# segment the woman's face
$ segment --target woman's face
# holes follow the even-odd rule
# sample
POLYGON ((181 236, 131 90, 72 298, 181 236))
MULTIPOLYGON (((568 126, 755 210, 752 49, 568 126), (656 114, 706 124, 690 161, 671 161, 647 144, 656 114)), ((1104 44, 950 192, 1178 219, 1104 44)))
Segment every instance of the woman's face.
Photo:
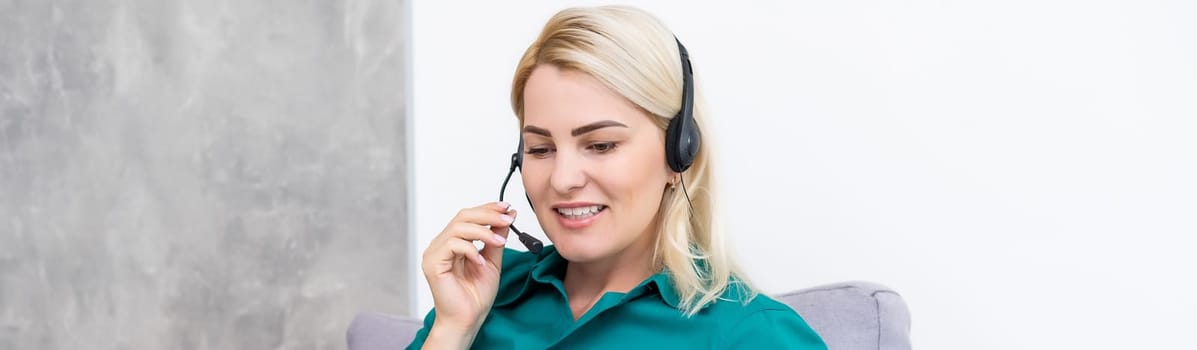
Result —
POLYGON ((522 177, 540 223, 562 256, 572 262, 589 262, 615 257, 632 249, 642 252, 652 248, 657 212, 671 173, 664 161, 664 131, 652 123, 648 113, 612 91, 587 74, 558 68, 552 65, 541 65, 533 70, 524 90, 524 127, 522 131, 525 143, 522 177))

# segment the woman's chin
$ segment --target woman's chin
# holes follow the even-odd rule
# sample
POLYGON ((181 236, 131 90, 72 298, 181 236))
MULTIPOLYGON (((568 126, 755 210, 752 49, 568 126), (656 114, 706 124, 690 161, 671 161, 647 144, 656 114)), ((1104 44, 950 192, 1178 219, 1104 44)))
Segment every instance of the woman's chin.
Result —
POLYGON ((562 257, 568 261, 578 263, 583 263, 602 259, 604 257, 609 255, 610 247, 585 239, 573 239, 566 239, 558 241, 553 241, 557 251, 562 257))

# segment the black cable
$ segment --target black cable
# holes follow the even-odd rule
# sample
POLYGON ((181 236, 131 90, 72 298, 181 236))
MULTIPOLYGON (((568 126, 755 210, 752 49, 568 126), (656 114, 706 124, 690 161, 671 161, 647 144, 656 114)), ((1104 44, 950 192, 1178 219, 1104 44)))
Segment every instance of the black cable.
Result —
POLYGON ((695 218, 697 217, 687 190, 685 185, 684 176, 679 176, 679 182, 681 183, 686 200, 689 207, 691 219, 695 218))
MULTIPOLYGON (((543 243, 534 237, 517 229, 512 222, 509 226, 512 231, 516 233, 519 239, 530 252, 534 254, 540 254, 543 247, 543 243)), ((513 155, 513 161, 500 190, 499 201, 502 202, 504 201, 505 190, 513 174, 517 167, 514 160, 517 155, 513 155)), ((529 197, 529 203, 531 207, 531 202, 529 197)))

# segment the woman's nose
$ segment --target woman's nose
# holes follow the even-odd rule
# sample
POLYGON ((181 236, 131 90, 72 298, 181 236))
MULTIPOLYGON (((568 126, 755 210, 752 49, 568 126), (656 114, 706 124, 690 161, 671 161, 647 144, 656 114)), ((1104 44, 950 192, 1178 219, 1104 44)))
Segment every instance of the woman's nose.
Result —
POLYGON ((556 157, 554 167, 550 181, 553 188, 559 193, 568 193, 585 185, 587 180, 585 169, 585 161, 580 155, 568 152, 558 152, 556 157))

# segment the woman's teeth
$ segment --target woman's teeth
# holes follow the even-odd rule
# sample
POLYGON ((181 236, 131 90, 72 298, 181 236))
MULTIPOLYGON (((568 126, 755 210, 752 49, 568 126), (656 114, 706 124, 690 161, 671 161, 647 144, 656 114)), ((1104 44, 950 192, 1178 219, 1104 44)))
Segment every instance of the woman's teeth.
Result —
POLYGON ((579 219, 589 217, 594 215, 606 208, 606 206, 600 205, 593 205, 593 206, 570 208, 557 208, 558 213, 570 219, 579 219))

